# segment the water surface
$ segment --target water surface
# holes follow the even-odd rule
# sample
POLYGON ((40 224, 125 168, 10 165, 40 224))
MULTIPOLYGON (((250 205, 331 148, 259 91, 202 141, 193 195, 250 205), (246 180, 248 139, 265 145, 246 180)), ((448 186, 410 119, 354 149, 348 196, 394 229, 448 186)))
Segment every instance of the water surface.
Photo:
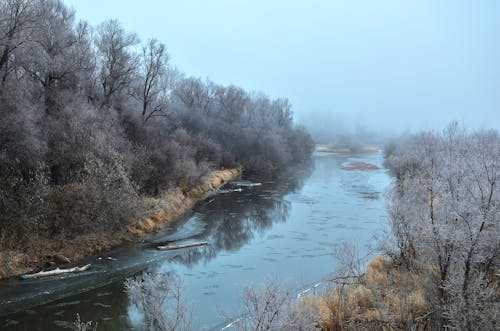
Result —
POLYGON ((139 317, 123 290, 123 279, 144 271, 159 273, 175 270, 184 282, 184 300, 192 309, 192 326, 194 330, 219 329, 239 314, 242 289, 249 284, 259 284, 270 278, 293 288, 298 292, 328 278, 336 265, 332 254, 337 246, 344 241, 355 242, 363 254, 368 253, 364 245, 370 242, 373 233, 386 226, 386 218, 384 192, 390 180, 382 165, 382 153, 355 155, 316 153, 313 164, 266 176, 247 176, 241 181, 225 187, 221 193, 197 205, 193 213, 164 232, 154 236, 146 243, 120 249, 87 259, 93 264, 92 271, 85 274, 25 283, 13 282, 0 284, 0 322, 0 328, 7 330, 66 330, 71 327, 77 312, 85 320, 99 321, 99 330, 141 330, 139 317), (180 251, 160 252, 154 249, 155 243, 175 242, 180 243, 205 239, 210 245, 180 251), (379 171, 346 171, 343 166, 356 161, 365 162, 381 166, 379 171), (17 310, 23 311, 4 315, 17 310))

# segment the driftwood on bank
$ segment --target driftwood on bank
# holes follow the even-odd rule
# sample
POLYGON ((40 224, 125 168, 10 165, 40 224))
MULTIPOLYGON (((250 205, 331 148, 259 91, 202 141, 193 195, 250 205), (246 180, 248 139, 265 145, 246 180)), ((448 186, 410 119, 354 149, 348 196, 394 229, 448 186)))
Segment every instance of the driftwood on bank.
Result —
POLYGON ((87 265, 65 269, 55 268, 57 269, 46 271, 41 271, 37 273, 31 274, 26 274, 21 277, 24 280, 34 279, 52 276, 56 276, 64 274, 81 272, 90 269, 91 264, 87 264, 87 265))
POLYGON ((157 245, 158 250, 172 250, 186 248, 200 246, 207 245, 208 243, 207 241, 203 241, 201 242, 197 242, 185 244, 177 245, 158 246, 157 245))

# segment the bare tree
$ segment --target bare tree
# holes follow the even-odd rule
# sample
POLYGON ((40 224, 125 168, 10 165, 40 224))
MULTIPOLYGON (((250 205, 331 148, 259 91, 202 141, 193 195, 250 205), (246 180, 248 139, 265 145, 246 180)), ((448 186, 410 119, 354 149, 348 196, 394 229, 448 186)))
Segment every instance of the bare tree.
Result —
POLYGON ((118 106, 130 92, 132 82, 136 73, 138 62, 137 55, 130 51, 130 47, 136 45, 139 41, 138 37, 134 34, 127 33, 117 20, 109 20, 98 26, 96 45, 99 57, 100 73, 100 83, 102 87, 102 94, 101 109, 105 107, 118 106))
POLYGON ((142 116, 144 123, 155 116, 160 116, 164 115, 165 110, 171 91, 170 83, 168 79, 168 56, 165 45, 159 42, 155 39, 151 39, 142 49, 140 68, 140 73, 141 83, 136 94, 142 105, 142 116))
POLYGON ((291 292, 280 285, 276 282, 266 281, 268 282, 259 287, 246 286, 243 292, 243 298, 244 310, 243 317, 238 322, 238 328, 242 330, 275 330, 286 329, 285 321, 286 313, 290 305, 292 296, 291 292))
POLYGON ((31 38, 32 33, 35 31, 34 26, 35 15, 34 10, 34 5, 35 1, 31 0, 5 0, 0 2, 0 70, 2 87, 11 71, 10 65, 14 58, 13 55, 16 50, 26 44, 31 38))
POLYGON ((278 280, 268 280, 257 286, 247 285, 243 291, 243 310, 241 316, 233 323, 237 330, 242 330, 246 331, 251 330, 310 330, 314 329, 320 319, 314 306, 305 303, 302 297, 298 297, 290 288, 278 280))
POLYGON ((34 31, 31 35, 31 42, 23 48, 23 52, 19 53, 16 61, 41 89, 41 97, 47 113, 61 109, 62 105, 66 104, 69 97, 74 98, 74 95, 80 93, 80 82, 84 71, 92 70, 90 59, 92 55, 90 51, 89 29, 87 24, 82 22, 76 26, 74 19, 74 12, 66 7, 60 0, 40 0, 36 2, 35 11, 34 31))
POLYGON ((241 88, 231 85, 227 87, 222 86, 218 86, 215 93, 216 100, 222 114, 228 121, 235 121, 240 120, 244 113, 247 105, 248 100, 248 96, 246 91, 241 88))
POLYGON ((209 81, 205 82, 198 78, 187 78, 182 80, 177 85, 174 91, 175 96, 179 99, 186 109, 192 112, 200 113, 201 115, 208 116, 210 113, 211 107, 214 102, 214 98, 216 89, 216 85, 209 81))

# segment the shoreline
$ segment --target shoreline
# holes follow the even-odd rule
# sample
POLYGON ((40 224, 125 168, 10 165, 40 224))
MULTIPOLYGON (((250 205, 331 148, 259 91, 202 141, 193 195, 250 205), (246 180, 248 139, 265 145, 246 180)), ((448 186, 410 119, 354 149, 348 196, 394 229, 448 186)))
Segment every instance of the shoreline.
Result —
POLYGON ((60 236, 42 241, 39 248, 35 251, 21 252, 12 250, 0 252, 0 279, 10 278, 37 271, 63 265, 73 266, 75 262, 88 256, 106 251, 124 245, 140 242, 152 233, 160 231, 164 229, 175 221, 180 219, 194 207, 196 203, 205 199, 231 180, 238 178, 244 171, 240 168, 215 170, 204 176, 201 183, 188 189, 177 187, 163 193, 158 197, 141 197, 141 216, 125 225, 118 232, 94 233, 86 233, 71 239, 60 236))

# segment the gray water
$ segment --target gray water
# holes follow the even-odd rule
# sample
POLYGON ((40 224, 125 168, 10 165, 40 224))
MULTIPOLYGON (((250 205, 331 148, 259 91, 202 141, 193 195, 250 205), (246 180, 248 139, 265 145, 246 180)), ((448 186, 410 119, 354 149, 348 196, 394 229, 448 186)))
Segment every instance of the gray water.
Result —
POLYGON ((366 245, 372 241, 373 234, 387 227, 384 193, 391 179, 382 166, 382 153, 350 155, 317 152, 314 156, 314 163, 267 176, 247 176, 244 180, 262 185, 248 185, 244 182, 228 185, 221 193, 198 204, 193 213, 164 232, 154 236, 144 243, 119 249, 81 261, 93 263, 91 271, 59 278, 25 282, 11 281, 0 283, 0 326, 2 330, 69 330, 78 312, 83 320, 98 321, 98 330, 141 330, 139 315, 123 290, 123 279, 142 272, 161 273, 174 270, 184 282, 183 299, 192 310, 192 326, 193 330, 218 329, 239 315, 243 287, 252 284, 258 284, 270 279, 285 284, 299 292, 328 279, 335 267, 335 260, 332 255, 336 247, 344 241, 354 242, 359 248, 360 254, 369 256, 374 253, 367 250, 366 245), (158 243, 173 242, 180 243, 206 239, 210 245, 178 251, 160 252, 153 248, 158 243), (380 171, 344 171, 343 166, 354 161, 368 162, 380 166, 380 171))

